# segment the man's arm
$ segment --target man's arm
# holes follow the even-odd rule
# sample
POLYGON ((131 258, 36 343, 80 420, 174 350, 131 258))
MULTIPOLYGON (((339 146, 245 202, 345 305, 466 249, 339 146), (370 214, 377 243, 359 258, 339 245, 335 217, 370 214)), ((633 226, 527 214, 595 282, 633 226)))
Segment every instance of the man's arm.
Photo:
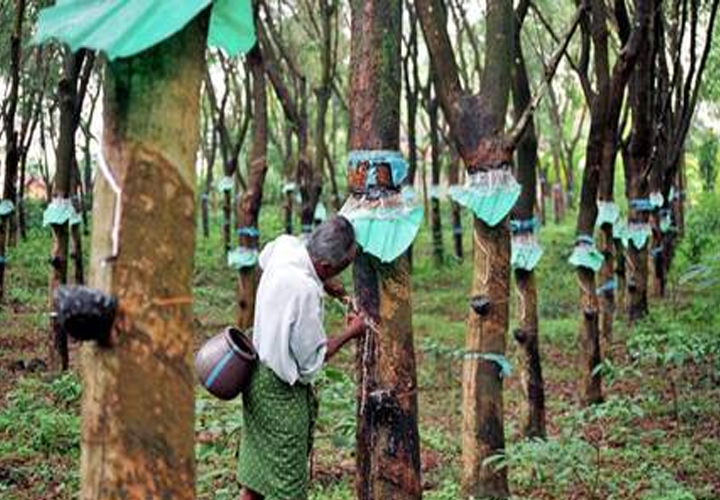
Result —
POLYGON ((351 340, 359 337, 365 334, 367 327, 364 317, 361 315, 354 315, 349 318, 349 321, 346 327, 341 334, 328 338, 327 347, 325 357, 325 361, 329 360, 347 343, 351 340))

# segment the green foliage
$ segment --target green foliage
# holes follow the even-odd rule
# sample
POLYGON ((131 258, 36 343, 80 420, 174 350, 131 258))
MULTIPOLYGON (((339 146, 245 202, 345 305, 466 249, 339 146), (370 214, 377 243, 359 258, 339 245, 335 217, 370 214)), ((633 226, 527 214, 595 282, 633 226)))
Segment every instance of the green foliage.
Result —
POLYGON ((718 150, 720 147, 720 141, 714 133, 707 132, 701 135, 700 143, 697 149, 698 166, 700 171, 703 186, 703 190, 707 192, 712 192, 715 187, 718 170, 717 166, 718 158, 718 150))
POLYGON ((40 380, 32 378, 24 378, 19 381, 17 388, 7 395, 5 405, 0 411, 0 435, 4 437, 0 443, 0 455, 13 454, 19 457, 27 457, 36 454, 47 456, 51 454, 70 454, 76 456, 79 450, 79 427, 78 404, 81 392, 77 376, 73 374, 65 374, 46 384, 40 380))

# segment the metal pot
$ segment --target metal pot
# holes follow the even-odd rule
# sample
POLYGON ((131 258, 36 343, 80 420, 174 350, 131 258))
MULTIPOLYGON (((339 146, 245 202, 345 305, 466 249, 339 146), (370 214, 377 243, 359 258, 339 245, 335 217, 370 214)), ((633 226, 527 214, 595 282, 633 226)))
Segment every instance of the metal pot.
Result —
POLYGON ((224 400, 230 400, 239 395, 249 384, 258 356, 249 338, 236 328, 228 327, 222 332, 208 340, 197 353, 195 357, 195 368, 201 383, 212 395, 224 400))

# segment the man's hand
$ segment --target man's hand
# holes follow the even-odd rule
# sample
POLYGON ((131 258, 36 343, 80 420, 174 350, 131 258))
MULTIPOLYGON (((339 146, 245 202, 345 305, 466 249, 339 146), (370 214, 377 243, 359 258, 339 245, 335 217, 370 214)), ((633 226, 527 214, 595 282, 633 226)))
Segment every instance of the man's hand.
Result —
POLYGON ((324 282, 324 289, 327 294, 338 299, 344 300, 347 294, 341 281, 337 279, 329 279, 324 282))
POLYGON ((360 313, 349 313, 346 319, 346 332, 352 337, 358 337, 364 335, 368 327, 365 318, 364 314, 360 313))

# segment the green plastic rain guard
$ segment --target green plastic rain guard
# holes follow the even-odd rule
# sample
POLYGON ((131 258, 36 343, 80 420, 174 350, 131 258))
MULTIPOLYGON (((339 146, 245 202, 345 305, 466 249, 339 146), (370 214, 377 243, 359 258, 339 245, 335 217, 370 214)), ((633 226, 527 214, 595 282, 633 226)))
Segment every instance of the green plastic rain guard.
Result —
POLYGON ((625 246, 625 242, 628 237, 628 230, 627 223, 623 220, 619 219, 613 227, 613 238, 616 240, 621 240, 625 246))
POLYGON ((81 223, 81 217, 75 209, 70 198, 54 198, 43 213, 43 226, 45 227, 49 225, 61 225, 68 224, 75 225, 81 223))
POLYGON ((220 192, 231 192, 234 187, 234 179, 229 176, 224 176, 217 182, 216 189, 220 192))
POLYGON ((498 365, 499 369, 499 377, 502 379, 511 376, 512 372, 512 366, 509 360, 504 355, 495 353, 466 352, 462 355, 466 359, 481 359, 492 362, 498 365))
POLYGON ((469 175, 465 186, 452 186, 449 191, 449 196, 456 202, 469 209, 480 219, 490 226, 495 226, 503 220, 514 206, 520 195, 521 187, 509 170, 503 169, 490 170, 492 171, 474 173, 469 175))
POLYGON ((646 223, 629 223, 627 226, 627 231, 626 236, 623 240, 623 244, 627 249, 631 243, 636 249, 640 250, 645 247, 652 233, 650 225, 646 223))
POLYGON ((576 267, 581 267, 589 269, 595 272, 599 271, 603 263, 604 258, 601 252, 595 247, 592 237, 585 235, 581 235, 576 239, 576 243, 572 253, 568 260, 570 264, 576 267))
POLYGON ((314 211, 313 220, 318 221, 325 221, 327 218, 327 210, 325 206, 322 202, 323 201, 318 201, 318 203, 317 203, 314 211))
POLYGON ((664 198, 661 192, 657 191, 650 193, 649 198, 650 204, 656 209, 657 209, 661 208, 664 204, 664 198))
POLYGON ((56 5, 40 10, 38 29, 35 40, 38 44, 53 39, 68 43, 73 51, 83 48, 104 51, 109 59, 129 57, 150 48, 168 38, 180 30, 212 3, 208 40, 208 45, 220 47, 230 56, 246 52, 255 44, 255 36, 251 0, 169 0, 159 1, 137 0, 57 0, 56 5))
POLYGON ((513 235, 511 242, 511 264, 513 269, 521 269, 527 271, 532 271, 538 264, 543 254, 543 249, 539 244, 535 235, 531 233, 525 234, 513 235))
POLYGON ((4 217, 10 215, 14 210, 14 205, 12 201, 10 200, 4 199, 0 201, 0 217, 4 217))
POLYGON ((369 199, 364 196, 350 196, 339 213, 348 219, 354 227, 356 240, 365 252, 372 254, 383 262, 392 262, 404 253, 414 240, 417 234, 423 219, 423 207, 416 202, 416 198, 410 190, 405 191, 378 199, 369 199))
POLYGON ((614 225, 619 217, 620 213, 619 209, 615 203, 611 201, 598 201, 597 203, 598 213, 596 222, 596 226, 599 227, 606 224, 614 225))
POLYGON ((244 247, 237 247, 229 252, 227 256, 227 262, 228 266, 235 269, 250 268, 256 266, 258 259, 258 250, 244 247))
POLYGON ((659 225, 661 233, 668 233, 672 228, 672 219, 671 212, 668 208, 660 211, 659 216, 659 225))

